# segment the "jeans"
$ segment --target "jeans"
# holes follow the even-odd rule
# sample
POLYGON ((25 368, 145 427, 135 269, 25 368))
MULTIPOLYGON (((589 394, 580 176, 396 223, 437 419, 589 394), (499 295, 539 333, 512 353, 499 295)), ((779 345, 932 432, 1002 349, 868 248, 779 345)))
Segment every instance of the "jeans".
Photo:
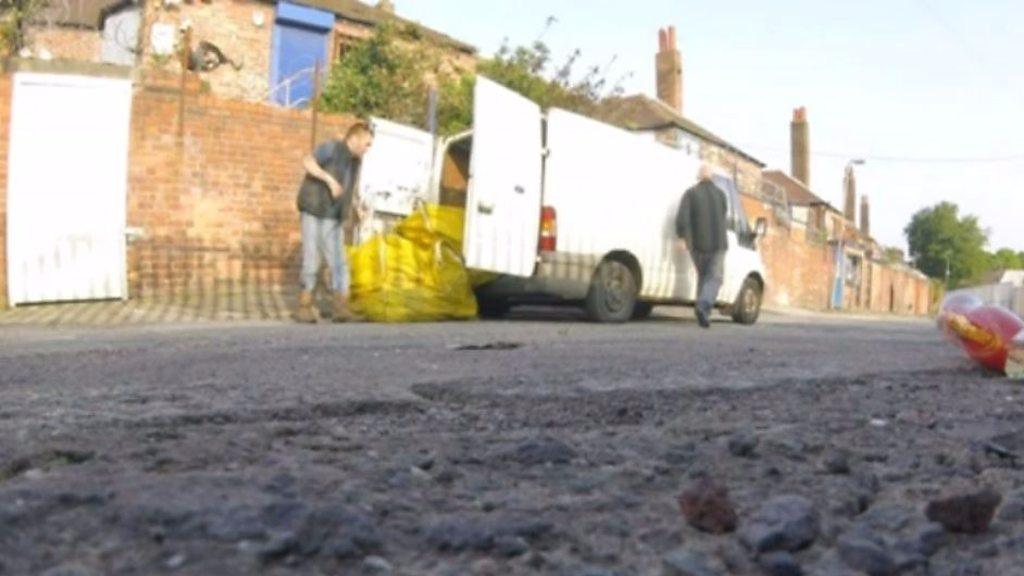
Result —
POLYGON ((725 251, 719 251, 706 253, 696 252, 692 253, 692 258, 698 273, 698 284, 697 307, 707 313, 713 309, 724 279, 724 269, 725 251))
POLYGON ((348 295, 350 282, 347 260, 342 245, 340 221, 332 218, 321 219, 306 213, 301 213, 302 256, 301 285, 303 290, 312 292, 315 288, 322 254, 331 272, 331 290, 339 294, 348 295))

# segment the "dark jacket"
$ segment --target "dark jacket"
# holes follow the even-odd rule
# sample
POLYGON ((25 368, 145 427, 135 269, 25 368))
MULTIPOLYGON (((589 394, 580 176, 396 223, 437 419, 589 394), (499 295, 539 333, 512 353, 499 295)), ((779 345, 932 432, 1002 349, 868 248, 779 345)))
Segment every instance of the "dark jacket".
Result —
POLYGON ((321 218, 332 218, 340 221, 345 219, 351 203, 360 163, 358 159, 353 157, 346 144, 341 141, 328 141, 318 146, 314 154, 314 158, 320 167, 333 176, 343 188, 343 194, 334 200, 326 183, 306 173, 300 188, 297 199, 297 207, 299 211, 321 218))
POLYGON ((676 219, 677 236, 686 240, 688 249, 692 252, 710 253, 727 250, 727 202, 724 192, 710 181, 702 181, 685 192, 676 219))

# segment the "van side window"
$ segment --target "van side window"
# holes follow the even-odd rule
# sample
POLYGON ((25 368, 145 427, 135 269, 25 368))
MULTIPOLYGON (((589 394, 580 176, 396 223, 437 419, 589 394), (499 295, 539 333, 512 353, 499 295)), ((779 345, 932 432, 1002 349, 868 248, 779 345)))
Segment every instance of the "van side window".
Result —
POLYGON ((712 179, 715 184, 724 192, 727 198, 728 210, 727 218, 731 229, 740 237, 749 234, 751 230, 737 189, 734 183, 731 179, 721 176, 715 175, 712 179))

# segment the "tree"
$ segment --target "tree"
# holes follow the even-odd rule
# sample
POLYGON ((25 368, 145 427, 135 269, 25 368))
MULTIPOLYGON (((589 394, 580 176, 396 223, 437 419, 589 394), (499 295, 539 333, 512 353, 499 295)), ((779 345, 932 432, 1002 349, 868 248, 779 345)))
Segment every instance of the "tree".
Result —
POLYGON ((888 247, 883 250, 883 256, 886 262, 892 264, 900 264, 904 263, 904 254, 901 249, 893 247, 888 247))
POLYGON ((918 269, 933 278, 945 278, 948 266, 950 288, 969 280, 976 280, 987 271, 987 254, 984 249, 987 242, 987 232, 981 229, 975 216, 960 216, 958 206, 948 202, 943 202, 933 207, 921 210, 915 214, 905 230, 910 249, 910 255, 918 269))
POLYGON ((17 54, 20 50, 26 46, 25 25, 47 5, 47 0, 0 0, 0 57, 17 54))
POLYGON ((482 74, 538 103, 543 108, 558 107, 585 114, 589 114, 604 96, 622 93, 620 86, 608 89, 604 70, 594 66, 578 79, 574 70, 581 53, 577 50, 560 66, 553 68, 548 47, 542 42, 512 49, 506 43, 493 58, 478 61, 476 73, 457 74, 445 71, 440 52, 411 36, 412 31, 381 25, 370 38, 352 46, 333 67, 323 92, 320 105, 325 111, 349 113, 362 117, 377 116, 422 127, 426 126, 428 94, 434 85, 438 92, 438 131, 449 136, 472 126, 472 98, 476 74, 482 74))
POLYGON ((366 40, 353 44, 333 66, 321 94, 320 106, 326 111, 347 113, 360 117, 378 116, 399 122, 423 126, 426 118, 430 76, 436 71, 438 63, 436 55, 425 48, 420 54, 399 45, 399 30, 390 25, 382 25, 366 40))
MULTIPOLYGON (((476 72, 530 99, 545 109, 556 107, 587 115, 591 114, 603 98, 622 94, 621 80, 609 89, 605 71, 596 66, 590 67, 582 77, 575 78, 575 66, 581 56, 580 50, 575 50, 563 64, 553 70, 549 47, 539 41, 528 47, 522 46, 512 49, 506 42, 492 59, 481 60, 476 72)), ((472 121, 472 95, 475 82, 475 74, 467 74, 445 84, 442 89, 441 104, 439 108, 439 124, 442 133, 451 134, 470 128, 472 121)))
POLYGON ((1024 259, 1020 258, 1023 254, 1016 253, 1012 249, 1004 248, 999 250, 991 256, 990 269, 994 271, 1018 269, 1024 268, 1024 259))

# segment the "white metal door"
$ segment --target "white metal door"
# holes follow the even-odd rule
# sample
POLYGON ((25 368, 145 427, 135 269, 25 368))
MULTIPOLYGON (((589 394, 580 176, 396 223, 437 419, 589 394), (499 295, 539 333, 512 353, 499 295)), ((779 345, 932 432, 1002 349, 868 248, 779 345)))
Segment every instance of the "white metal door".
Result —
POLYGON ((470 163, 470 178, 467 200, 464 251, 467 267, 475 269, 525 277, 533 275, 537 255, 541 205, 542 161, 542 116, 539 105, 483 77, 478 77, 475 90, 472 151, 470 163))
POLYGON ((405 216, 411 214, 416 200, 427 200, 429 190, 434 148, 434 139, 430 133, 409 126, 374 118, 373 123, 375 136, 373 145, 362 161, 359 186, 360 196, 375 212, 405 216))
POLYGON ((8 194, 8 296, 11 304, 118 298, 126 298, 125 228, 129 133, 132 92, 129 80, 27 73, 14 75, 10 138, 8 194))

